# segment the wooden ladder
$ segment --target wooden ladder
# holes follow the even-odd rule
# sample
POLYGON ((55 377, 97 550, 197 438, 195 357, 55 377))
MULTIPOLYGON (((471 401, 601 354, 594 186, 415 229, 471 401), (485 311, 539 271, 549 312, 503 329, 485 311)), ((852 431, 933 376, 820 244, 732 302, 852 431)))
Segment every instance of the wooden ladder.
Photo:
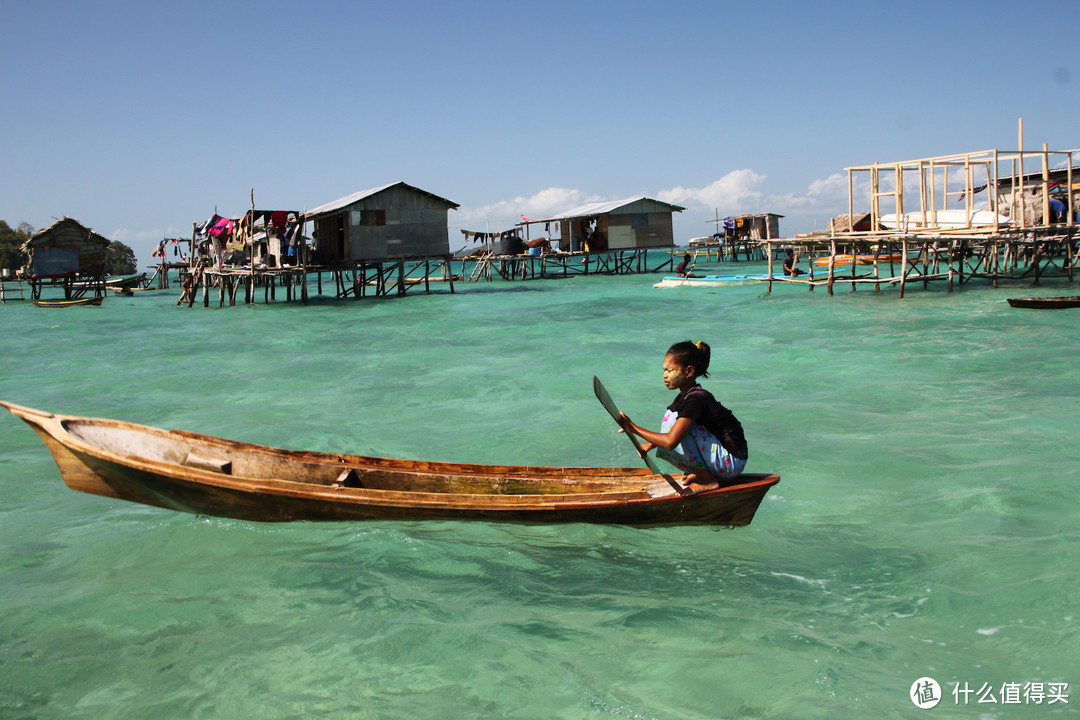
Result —
MULTIPOLYGON (((0 278, 0 303, 6 303, 8 299, 8 290, 7 285, 13 280, 6 278, 0 278)), ((18 300, 25 300, 25 298, 22 283, 20 278, 15 278, 14 281, 17 287, 19 296, 18 300)), ((13 300, 16 298, 10 298, 13 300)))
POLYGON ((470 278, 471 281, 476 281, 482 277, 487 277, 490 281, 491 277, 491 255, 486 255, 479 259, 475 266, 470 278))

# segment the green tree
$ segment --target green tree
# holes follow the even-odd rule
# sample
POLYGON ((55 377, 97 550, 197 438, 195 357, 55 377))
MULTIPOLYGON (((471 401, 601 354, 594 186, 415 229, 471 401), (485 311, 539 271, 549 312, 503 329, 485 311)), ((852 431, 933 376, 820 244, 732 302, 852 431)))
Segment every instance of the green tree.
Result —
POLYGON ((110 241, 109 245, 106 252, 106 262, 105 266, 106 274, 111 275, 126 275, 135 273, 137 266, 136 257, 132 249, 123 243, 118 241, 110 241))
POLYGON ((13 230, 6 221, 0 219, 0 268, 14 270, 22 266, 25 258, 19 248, 34 232, 33 227, 24 222, 19 224, 18 229, 13 230))

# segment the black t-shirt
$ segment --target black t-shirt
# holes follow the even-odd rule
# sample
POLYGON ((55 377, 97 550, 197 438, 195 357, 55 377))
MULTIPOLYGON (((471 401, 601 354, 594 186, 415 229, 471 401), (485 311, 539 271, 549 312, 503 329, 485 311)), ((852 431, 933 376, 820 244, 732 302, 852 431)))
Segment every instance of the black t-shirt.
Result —
POLYGON ((724 448, 732 455, 742 460, 748 459, 748 449, 742 426, 732 412, 715 399, 711 393, 699 385, 695 385, 683 393, 677 396, 668 409, 677 413, 679 417, 685 417, 702 425, 719 439, 724 448))

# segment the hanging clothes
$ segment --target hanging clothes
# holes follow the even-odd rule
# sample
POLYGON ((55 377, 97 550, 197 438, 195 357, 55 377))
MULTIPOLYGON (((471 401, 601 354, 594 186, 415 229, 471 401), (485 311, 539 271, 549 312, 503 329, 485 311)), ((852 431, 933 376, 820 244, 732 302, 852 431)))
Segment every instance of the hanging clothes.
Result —
POLYGON ((279 237, 283 237, 286 229, 288 213, 285 211, 274 211, 271 215, 271 223, 277 232, 279 237))

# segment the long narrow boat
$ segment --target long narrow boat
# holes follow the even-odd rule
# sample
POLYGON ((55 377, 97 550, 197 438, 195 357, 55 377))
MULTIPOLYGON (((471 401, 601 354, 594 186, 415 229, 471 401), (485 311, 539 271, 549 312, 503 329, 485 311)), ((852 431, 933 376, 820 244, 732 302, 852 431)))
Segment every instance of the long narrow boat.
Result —
POLYGON ((862 254, 853 256, 850 254, 840 254, 819 258, 814 260, 815 265, 821 267, 828 267, 830 262, 836 266, 849 266, 853 262, 858 265, 873 265, 876 261, 883 264, 891 262, 896 263, 902 262, 903 254, 899 253, 893 254, 882 254, 876 256, 872 254, 862 254))
MULTIPOLYGON (((712 275, 693 277, 666 276, 660 281, 653 284, 653 288, 684 287, 720 287, 765 282, 769 279, 768 273, 758 274, 712 275)), ((790 281, 798 278, 778 274, 771 276, 774 282, 790 281)))
POLYGON ((98 306, 102 304, 103 297, 90 297, 71 300, 42 300, 34 301, 35 307, 64 308, 78 306, 98 306))
POLYGON ((956 229, 997 225, 1002 226, 1012 226, 1012 219, 990 210, 939 209, 925 212, 919 211, 905 213, 899 216, 893 213, 879 215, 879 223, 882 228, 901 231, 931 229, 956 229))
POLYGON ((90 289, 104 285, 105 288, 113 290, 132 289, 137 289, 142 287, 146 282, 146 273, 142 273, 133 275, 108 277, 101 281, 77 281, 72 283, 73 287, 77 288, 90 289))
POLYGON ((737 274, 735 275, 712 275, 691 277, 665 276, 661 281, 654 284, 653 288, 676 287, 713 286, 711 287, 753 283, 768 279, 768 274, 737 274))
POLYGON ((1011 307, 1019 308, 1042 309, 1059 309, 1080 307, 1080 296, 1051 296, 1047 297, 1015 298, 1008 298, 1007 301, 1011 307))
POLYGON ((187 512, 256 521, 393 519, 462 519, 544 523, 579 522, 651 525, 706 523, 739 526, 749 524, 768 489, 779 481, 779 475, 743 474, 732 485, 688 496, 675 492, 664 475, 656 475, 646 468, 506 466, 417 461, 309 451, 294 451, 235 441, 179 430, 165 430, 118 420, 55 414, 0 401, 11 413, 27 422, 46 443, 67 486, 79 491, 187 512))

